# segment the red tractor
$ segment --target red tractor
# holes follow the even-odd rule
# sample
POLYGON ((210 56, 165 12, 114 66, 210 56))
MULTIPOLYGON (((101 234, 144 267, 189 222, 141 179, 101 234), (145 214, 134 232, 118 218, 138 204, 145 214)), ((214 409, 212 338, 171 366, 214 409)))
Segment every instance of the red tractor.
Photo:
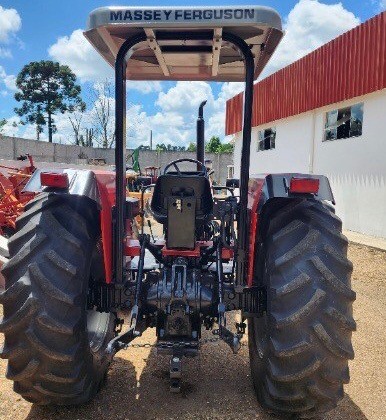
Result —
POLYGON ((210 330, 237 352, 247 327, 252 378, 259 402, 270 411, 297 416, 311 416, 331 409, 343 396, 343 384, 349 381, 348 360, 354 358, 351 337, 355 324, 351 313, 355 295, 350 286, 352 264, 347 258, 347 240, 341 233, 341 222, 333 211, 334 198, 325 176, 294 174, 249 175, 253 83, 273 53, 283 34, 279 15, 269 7, 229 7, 159 8, 109 7, 91 12, 85 36, 110 64, 115 66, 116 90, 116 172, 65 170, 54 173, 37 170, 25 189, 37 194, 17 221, 17 232, 9 241, 10 259, 3 270, 7 287, 0 299, 4 307, 4 318, 0 326, 6 340, 0 356, 8 359, 7 378, 14 381, 14 390, 31 403, 64 405, 85 403, 97 394, 114 355, 150 327, 156 328, 158 352, 170 355, 170 385, 172 392, 180 389, 182 356, 194 356, 199 352, 202 326, 210 330), (183 159, 171 162, 157 179, 151 204, 154 219, 163 226, 164 240, 156 240, 144 232, 133 240, 130 227, 139 210, 138 198, 126 198, 125 157, 126 80, 180 80, 245 81, 241 170, 238 185, 239 194, 214 198, 204 163, 203 146, 199 144, 197 160, 183 159), (241 311, 241 322, 231 327, 227 313, 236 310, 241 311), (149 257, 158 263, 148 266, 149 257))

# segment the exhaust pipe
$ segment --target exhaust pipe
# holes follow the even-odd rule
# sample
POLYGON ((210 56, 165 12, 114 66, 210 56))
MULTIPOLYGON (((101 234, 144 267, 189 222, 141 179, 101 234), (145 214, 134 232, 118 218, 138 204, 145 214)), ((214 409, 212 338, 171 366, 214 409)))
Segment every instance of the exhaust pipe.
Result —
MULTIPOLYGON (((196 159, 203 164, 204 164, 205 156, 205 121, 203 117, 203 109, 207 102, 207 100, 206 100, 202 102, 201 103, 199 107, 197 123, 197 147, 196 145, 197 152, 196 159)), ((201 170, 198 164, 197 166, 197 170, 201 170)))

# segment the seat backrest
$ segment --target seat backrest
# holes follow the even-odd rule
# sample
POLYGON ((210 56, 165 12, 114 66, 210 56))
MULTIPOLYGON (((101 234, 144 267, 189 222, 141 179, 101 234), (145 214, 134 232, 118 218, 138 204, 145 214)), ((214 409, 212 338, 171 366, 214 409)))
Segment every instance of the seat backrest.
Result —
POLYGON ((167 218, 168 210, 168 201, 170 197, 194 197, 196 202, 195 211, 195 215, 196 221, 201 222, 205 220, 212 212, 213 206, 213 200, 209 181, 207 177, 193 173, 183 173, 180 175, 171 173, 160 176, 157 180, 154 190, 151 205, 151 209, 156 220, 160 223, 165 223, 167 218))

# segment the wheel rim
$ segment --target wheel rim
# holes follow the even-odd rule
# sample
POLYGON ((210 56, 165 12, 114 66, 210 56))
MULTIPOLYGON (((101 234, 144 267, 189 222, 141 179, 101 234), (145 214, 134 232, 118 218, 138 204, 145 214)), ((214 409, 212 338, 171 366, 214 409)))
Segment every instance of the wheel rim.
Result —
MULTIPOLYGON (((87 330, 90 348, 93 353, 97 353, 105 342, 108 332, 111 318, 110 313, 100 312, 95 309, 89 309, 86 311, 87 317, 87 330)), ((90 286, 95 282, 105 282, 102 247, 99 239, 98 240, 91 257, 90 276, 90 286)))
POLYGON ((259 360, 263 360, 265 356, 268 346, 267 323, 268 321, 267 316, 262 317, 262 318, 254 320, 253 325, 253 335, 254 343, 256 350, 257 356, 259 360))
POLYGON ((109 325, 110 321, 110 313, 101 313, 94 310, 87 310, 87 329, 90 347, 91 351, 95 353, 99 351, 103 344, 105 340, 109 325))
MULTIPOLYGON (((257 355, 257 359, 260 363, 264 359, 268 349, 269 344, 268 327, 268 315, 264 314, 261 318, 255 318, 253 324, 253 334, 254 344, 257 355)), ((267 277, 267 270, 266 259, 264 259, 263 271, 262 275, 263 279, 263 283, 268 291, 268 287, 266 279, 267 277)), ((263 247, 260 251, 261 255, 265 255, 265 251, 263 247)))

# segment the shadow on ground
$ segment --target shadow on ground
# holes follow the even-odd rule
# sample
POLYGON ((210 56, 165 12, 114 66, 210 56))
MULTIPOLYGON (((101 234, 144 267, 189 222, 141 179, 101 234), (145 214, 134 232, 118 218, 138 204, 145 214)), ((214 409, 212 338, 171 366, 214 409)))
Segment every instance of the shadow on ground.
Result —
MULTIPOLYGON (((126 359, 128 351, 122 353, 122 357, 116 357, 108 376, 108 382, 94 401, 79 407, 42 407, 33 405, 27 417, 28 420, 59 419, 145 419, 253 419, 266 420, 278 418, 264 412, 256 402, 249 374, 247 348, 243 347, 239 355, 232 355, 224 344, 214 346, 204 346, 199 356, 194 359, 184 359, 183 372, 184 383, 181 394, 169 393, 168 356, 157 356, 155 350, 148 351, 141 360, 135 358, 135 364, 143 367, 142 372, 136 372, 133 364, 126 359)), ((353 420, 366 420, 365 416, 347 394, 337 408, 323 417, 324 420, 348 419, 353 420)), ((131 348, 130 352, 137 351, 131 348)))

